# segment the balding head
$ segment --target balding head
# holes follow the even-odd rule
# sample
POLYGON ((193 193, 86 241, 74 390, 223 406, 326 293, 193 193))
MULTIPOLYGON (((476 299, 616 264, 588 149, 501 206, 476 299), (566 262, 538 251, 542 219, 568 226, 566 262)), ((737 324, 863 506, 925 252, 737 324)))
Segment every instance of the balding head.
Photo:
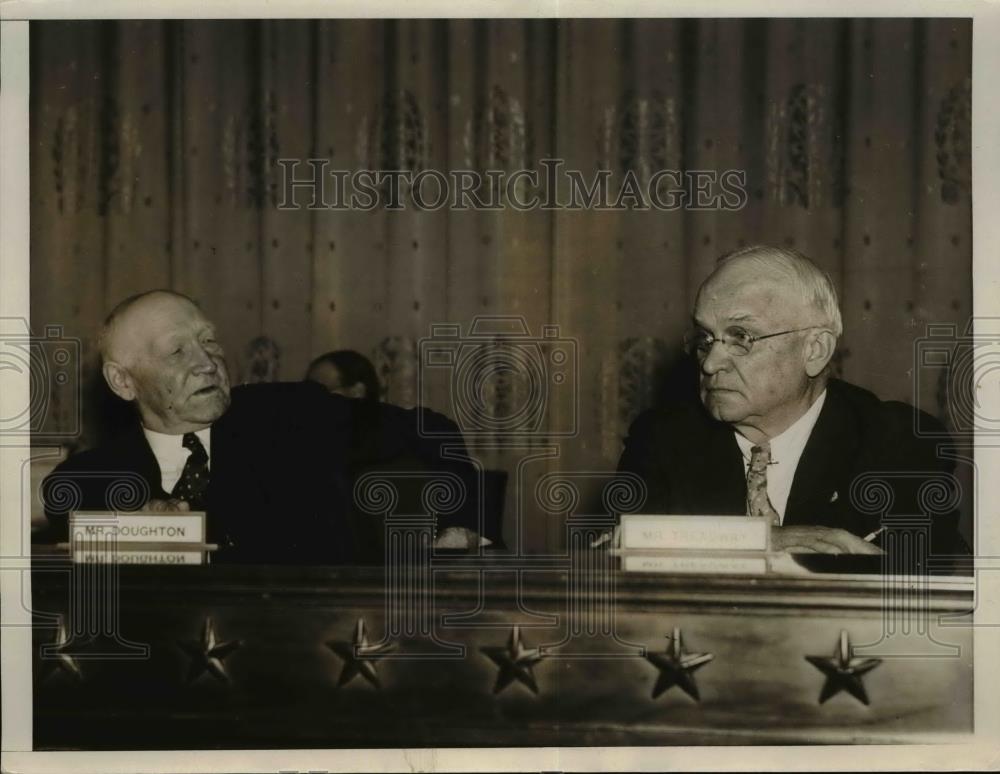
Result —
POLYGON ((197 304, 187 296, 168 289, 155 289, 128 297, 119 302, 106 317, 98 337, 98 347, 103 362, 110 360, 125 364, 133 354, 151 315, 157 310, 170 305, 171 301, 197 309, 197 304))
POLYGON ((214 328, 191 299, 172 291, 156 290, 130 297, 118 304, 107 317, 99 338, 104 377, 112 390, 122 399, 136 402, 145 427, 155 431, 174 434, 192 432, 207 427, 225 411, 229 404, 229 379, 221 346, 217 342, 214 328))
POLYGON ((804 255, 795 250, 756 244, 719 257, 715 271, 703 284, 708 285, 716 276, 726 271, 739 270, 745 275, 755 275, 760 279, 767 279, 783 292, 789 303, 796 306, 801 305, 803 320, 808 319, 828 329, 839 339, 843 332, 842 320, 836 290, 829 275, 804 255))

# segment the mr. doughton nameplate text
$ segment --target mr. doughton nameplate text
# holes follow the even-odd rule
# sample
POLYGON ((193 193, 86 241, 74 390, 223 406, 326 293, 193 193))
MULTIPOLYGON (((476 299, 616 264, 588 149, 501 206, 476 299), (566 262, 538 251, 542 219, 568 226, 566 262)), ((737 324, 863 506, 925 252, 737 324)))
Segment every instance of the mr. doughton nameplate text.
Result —
POLYGON ((115 540, 120 543, 140 542, 145 543, 203 543, 205 538, 205 516, 203 512, 156 514, 99 512, 74 512, 70 518, 70 535, 72 540, 115 540))

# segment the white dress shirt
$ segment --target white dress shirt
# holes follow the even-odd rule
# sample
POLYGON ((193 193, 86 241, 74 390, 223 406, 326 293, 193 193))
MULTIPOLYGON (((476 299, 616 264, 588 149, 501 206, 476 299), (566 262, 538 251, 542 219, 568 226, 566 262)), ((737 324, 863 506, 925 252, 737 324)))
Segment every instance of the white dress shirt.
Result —
MULTIPOLYGON (((162 488, 165 492, 170 493, 181 476, 185 464, 191 452, 183 446, 183 434, 165 434, 153 431, 143 427, 143 431, 160 468, 162 488)), ((209 427, 195 432, 204 447, 210 463, 211 459, 210 439, 211 431, 209 427)))
MULTIPOLYGON (((783 524, 787 503, 796 469, 807 442, 817 420, 825 400, 826 389, 799 419, 783 432, 770 440, 771 464, 766 468, 768 497, 783 524)), ((738 432, 733 431, 743 456, 745 474, 748 474, 752 448, 756 445, 738 432)))

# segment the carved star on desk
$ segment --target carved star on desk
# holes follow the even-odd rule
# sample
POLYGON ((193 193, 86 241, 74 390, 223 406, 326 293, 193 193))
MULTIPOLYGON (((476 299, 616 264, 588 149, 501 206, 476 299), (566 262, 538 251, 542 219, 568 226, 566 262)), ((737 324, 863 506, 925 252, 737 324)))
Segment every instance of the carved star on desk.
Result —
POLYGON ((676 626, 667 638, 670 642, 665 653, 650 653, 646 655, 647 660, 659 670, 659 675, 652 692, 652 698, 657 698, 667 690, 676 685, 696 701, 700 701, 700 694, 692 673, 705 664, 713 660, 715 655, 708 653, 688 653, 684 652, 681 630, 676 626))
POLYGON ((354 636, 352 641, 330 641, 325 644, 345 662, 338 681, 338 687, 345 685, 359 674, 377 689, 382 689, 377 673, 375 661, 394 649, 394 643, 388 643, 371 645, 368 641, 364 619, 359 617, 356 624, 354 636))
POLYGON ((208 616, 203 623, 201 635, 199 641, 188 641, 178 642, 179 646, 191 659, 186 682, 192 683, 204 672, 208 672, 215 678, 227 684, 230 680, 223 664, 224 659, 243 644, 241 640, 230 640, 222 643, 217 642, 212 619, 208 616))
POLYGON ((832 657, 820 656, 806 656, 805 658, 825 675, 826 679, 819 698, 820 705, 842 691, 846 691, 867 706, 870 702, 861 678, 882 663, 882 659, 872 658, 852 658, 848 632, 842 629, 838 645, 832 657))
POLYGON ((41 658, 41 670, 37 679, 39 684, 55 672, 62 671, 80 680, 84 679, 82 671, 76 659, 64 650, 72 643, 66 632, 64 617, 60 615, 58 619, 57 629, 54 639, 47 647, 52 656, 41 658))
POLYGON ((526 648, 521 640, 519 626, 512 626, 510 637, 506 646, 486 646, 480 650, 500 668, 492 693, 498 694, 514 681, 520 682, 537 695, 539 691, 533 673, 533 666, 546 657, 539 648, 526 648))

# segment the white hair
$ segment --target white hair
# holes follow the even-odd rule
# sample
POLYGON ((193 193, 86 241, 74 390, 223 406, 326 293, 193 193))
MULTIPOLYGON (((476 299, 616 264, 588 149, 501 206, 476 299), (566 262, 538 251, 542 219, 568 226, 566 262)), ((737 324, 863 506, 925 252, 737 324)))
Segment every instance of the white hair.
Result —
POLYGON ((843 326, 837 293, 829 274, 804 255, 795 250, 764 245, 752 245, 721 256, 717 262, 717 269, 737 258, 757 265, 761 268, 784 276, 797 290, 804 302, 821 316, 818 321, 823 327, 829 328, 838 339, 842 336, 843 326))
POLYGON ((168 289, 153 289, 130 296, 119 302, 109 313, 105 319, 97 337, 97 343, 102 362, 116 359, 115 344, 115 333, 120 321, 134 305, 150 297, 157 295, 171 296, 188 302, 197 307, 197 303, 189 297, 179 292, 168 289))

